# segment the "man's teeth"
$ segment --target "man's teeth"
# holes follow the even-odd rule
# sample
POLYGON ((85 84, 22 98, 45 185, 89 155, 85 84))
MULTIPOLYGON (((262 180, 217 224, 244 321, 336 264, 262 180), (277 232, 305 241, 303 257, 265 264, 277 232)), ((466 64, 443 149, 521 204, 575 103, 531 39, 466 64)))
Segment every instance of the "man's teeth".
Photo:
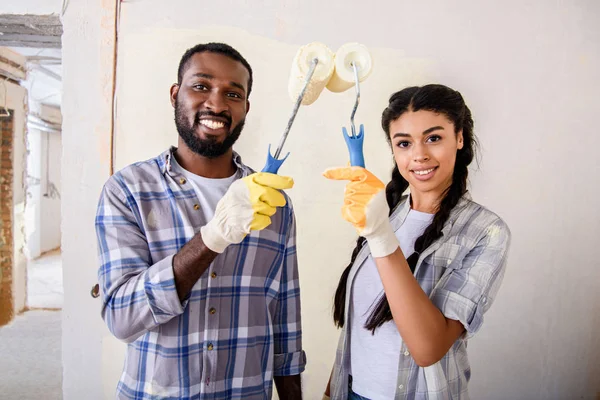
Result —
POLYGON ((201 120, 200 123, 201 124, 211 129, 219 129, 224 127, 225 125, 224 123, 220 121, 208 120, 201 120))
POLYGON ((417 170, 413 171, 413 172, 418 175, 426 175, 430 173, 435 169, 433 168, 427 170, 415 171, 417 170))

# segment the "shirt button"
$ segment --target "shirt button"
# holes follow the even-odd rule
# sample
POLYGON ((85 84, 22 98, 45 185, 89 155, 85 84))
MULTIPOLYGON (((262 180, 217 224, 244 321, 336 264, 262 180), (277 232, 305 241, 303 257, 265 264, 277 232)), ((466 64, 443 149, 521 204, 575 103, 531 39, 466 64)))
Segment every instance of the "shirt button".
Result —
POLYGON ((199 210, 200 208, 201 207, 197 204, 194 204, 193 208, 195 209, 193 210, 199 210))
POLYGON ((404 356, 409 356, 410 354, 408 350, 407 350, 404 352, 404 356))
POLYGON ((209 343, 207 347, 207 349, 210 351, 214 349, 212 348, 214 348, 212 343, 209 343))
POLYGON ((209 313, 214 315, 216 313, 216 309, 214 308, 210 308, 209 313))
POLYGON ((213 279, 217 277, 217 273, 216 272, 212 272, 211 274, 211 278, 213 278, 213 279))
POLYGON ((186 183, 186 179, 185 178, 181 178, 180 180, 180 184, 185 184, 186 183))
POLYGON ((399 384, 399 389, 403 389, 404 387, 404 386, 402 383, 400 386, 399 384))

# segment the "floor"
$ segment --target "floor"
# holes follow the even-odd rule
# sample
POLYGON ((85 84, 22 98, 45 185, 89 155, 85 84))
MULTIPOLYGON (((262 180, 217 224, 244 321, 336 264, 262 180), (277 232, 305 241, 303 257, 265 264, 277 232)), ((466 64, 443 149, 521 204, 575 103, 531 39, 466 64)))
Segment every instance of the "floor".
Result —
POLYGON ((36 399, 62 400, 62 375, 61 344, 62 332, 61 328, 63 299, 62 268, 61 253, 59 249, 44 254, 37 259, 29 261, 27 275, 27 304, 29 311, 16 317, 10 324, 0 328, 0 399, 16 399, 23 400, 36 399))
POLYGON ((36 310, 27 312, 18 316, 8 325, 0 327, 0 399, 8 399, 31 400, 35 399, 62 400, 61 323, 61 311, 36 310))
POLYGON ((29 309, 61 309, 63 305, 63 300, 64 294, 62 280, 62 262, 60 248, 43 254, 42 256, 34 260, 30 260, 28 265, 27 280, 27 288, 28 294, 27 305, 29 309))

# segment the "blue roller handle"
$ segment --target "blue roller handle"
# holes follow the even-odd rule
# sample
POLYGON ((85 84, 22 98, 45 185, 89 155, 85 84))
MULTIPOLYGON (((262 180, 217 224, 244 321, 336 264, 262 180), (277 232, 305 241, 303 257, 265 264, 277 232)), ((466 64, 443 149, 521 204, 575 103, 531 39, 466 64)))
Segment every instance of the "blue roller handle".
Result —
POLYGON ((285 160, 286 160, 290 153, 288 151, 288 154, 282 159, 278 159, 274 158, 271 154, 271 147, 269 144, 267 159, 266 164, 262 170, 261 172, 266 172, 270 173, 277 174, 279 169, 285 160))
POLYGON ((354 137, 350 136, 347 131, 345 127, 342 128, 343 134, 345 140, 349 151, 350 157, 350 162, 351 166, 357 166, 365 168, 365 164, 363 151, 364 133, 364 127, 361 123, 359 133, 354 137))

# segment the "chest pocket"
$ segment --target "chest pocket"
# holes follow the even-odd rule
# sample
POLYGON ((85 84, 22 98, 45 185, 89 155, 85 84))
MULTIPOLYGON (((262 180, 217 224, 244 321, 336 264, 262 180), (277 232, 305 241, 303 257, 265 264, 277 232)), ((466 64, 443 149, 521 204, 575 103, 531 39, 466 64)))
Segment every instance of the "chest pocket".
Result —
POLYGON ((437 269, 442 269, 443 272, 446 269, 460 269, 462 265, 462 261, 465 255, 465 248, 460 245, 452 243, 444 243, 428 257, 427 262, 432 264, 437 269))

